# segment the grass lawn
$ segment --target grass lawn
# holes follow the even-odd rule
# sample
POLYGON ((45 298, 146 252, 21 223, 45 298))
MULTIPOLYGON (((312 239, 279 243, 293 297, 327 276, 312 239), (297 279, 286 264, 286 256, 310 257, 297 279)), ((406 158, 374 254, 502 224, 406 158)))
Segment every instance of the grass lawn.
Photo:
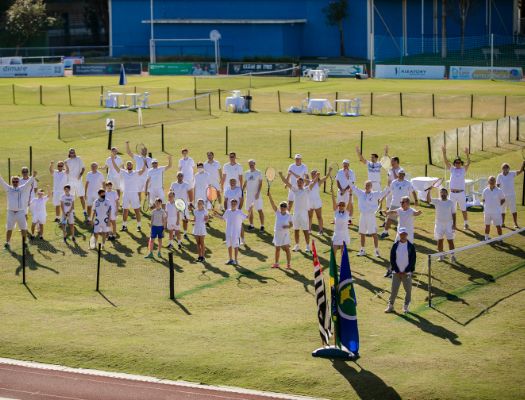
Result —
MULTIPOLYGON (((294 252, 292 270, 270 269, 273 257, 271 230, 275 219, 265 199, 267 233, 246 233, 247 247, 241 251, 239 267, 225 266, 227 252, 223 242, 224 225, 215 218, 207 235, 208 258, 206 264, 195 263, 195 239, 185 241, 183 250, 175 252, 177 302, 168 301, 167 251, 156 261, 144 260, 148 233, 136 233, 134 219, 115 245, 109 244, 102 255, 101 294, 95 292, 96 254, 88 249, 89 234, 85 223, 79 223, 78 246, 65 245, 56 234, 53 222, 46 225, 46 242, 31 244, 28 255, 27 288, 21 284, 20 239, 15 231, 12 252, 0 251, 0 356, 216 384, 221 384, 338 399, 452 398, 483 399, 512 399, 525 397, 520 381, 525 360, 522 311, 525 300, 524 236, 515 237, 503 248, 487 247, 462 255, 459 266, 441 265, 434 267, 436 309, 426 308, 426 253, 433 252, 433 210, 424 204, 416 223, 417 270, 420 274, 414 284, 412 314, 405 316, 383 314, 391 286, 383 276, 392 239, 380 241, 381 259, 357 256, 358 238, 355 225, 351 230, 350 259, 356 284, 362 357, 356 364, 314 359, 310 354, 320 343, 317 328, 311 256, 294 252)), ((367 174, 364 166, 356 161, 355 149, 364 130, 364 152, 381 152, 386 143, 412 176, 422 176, 427 159, 426 138, 444 130, 469 125, 469 118, 410 118, 394 116, 364 116, 359 118, 321 117, 264 111, 247 114, 232 114, 214 110, 214 117, 166 126, 166 149, 177 160, 183 145, 195 160, 204 160, 206 151, 212 149, 220 162, 225 162, 225 126, 229 128, 229 151, 236 151, 244 168, 249 158, 255 158, 261 171, 269 165, 284 171, 289 164, 288 131, 293 130, 293 153, 300 152, 309 168, 324 168, 325 157, 329 163, 348 157, 361 185, 367 174)), ((33 168, 39 172, 40 185, 52 184, 47 169, 50 160, 64 159, 68 147, 74 146, 85 162, 98 161, 101 165, 108 156, 105 135, 66 143, 57 140, 56 113, 72 110, 65 106, 3 105, 0 135, 0 173, 6 178, 8 156, 13 173, 28 163, 28 145, 33 146, 33 168)), ((453 94, 521 95, 524 83, 430 81, 332 80, 320 85, 308 82, 278 88, 286 92, 413 92, 453 94)), ((504 160, 516 169, 522 161, 520 145, 514 144, 473 155, 470 176, 496 174, 504 160)), ((158 125, 134 130, 116 130, 113 143, 123 150, 125 141, 145 143, 164 166, 167 155, 162 153, 158 125)), ((114 84, 118 78, 73 78, 2 80, 0 84, 93 86, 114 84)), ((130 85, 191 90, 191 78, 128 77, 130 85)), ((482 231, 482 212, 469 213, 472 231, 457 231, 457 247, 478 242, 482 231)), ((322 264, 328 266, 329 236, 315 238, 322 264)), ((331 234, 330 196, 323 194, 325 223, 331 234)), ((5 193, 0 191, 0 225, 5 224, 5 193)), ((276 201, 287 196, 281 184, 271 186, 276 201)), ((443 176, 441 167, 429 167, 429 175, 443 176)), ((165 179, 166 186, 174 180, 175 170, 170 170, 165 179)), ((518 207, 520 225, 525 224, 524 207, 518 207)), ((263 95, 277 88, 264 88, 253 93, 263 95)), ((516 189, 520 198, 523 180, 520 175, 516 189)), ((49 206, 48 221, 55 217, 49 206)), ((73 110, 94 109, 84 105, 73 110)))

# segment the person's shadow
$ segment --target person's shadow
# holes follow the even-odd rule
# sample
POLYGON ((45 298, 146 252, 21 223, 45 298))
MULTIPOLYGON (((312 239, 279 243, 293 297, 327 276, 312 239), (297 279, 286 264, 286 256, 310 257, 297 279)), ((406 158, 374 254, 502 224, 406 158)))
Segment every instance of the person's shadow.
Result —
POLYGON ((344 361, 338 360, 332 360, 332 367, 340 373, 349 383, 355 391, 358 397, 363 400, 394 400, 401 399, 401 397, 393 387, 387 385, 381 378, 370 371, 366 370, 356 363, 360 367, 359 371, 353 368, 344 361))
POLYGON ((414 325, 423 331, 423 332, 428 333, 440 338, 448 340, 455 345, 462 345, 461 341, 458 340, 458 336, 456 333, 449 330, 444 327, 437 325, 417 314, 411 313, 406 314, 401 314, 398 316, 414 325))

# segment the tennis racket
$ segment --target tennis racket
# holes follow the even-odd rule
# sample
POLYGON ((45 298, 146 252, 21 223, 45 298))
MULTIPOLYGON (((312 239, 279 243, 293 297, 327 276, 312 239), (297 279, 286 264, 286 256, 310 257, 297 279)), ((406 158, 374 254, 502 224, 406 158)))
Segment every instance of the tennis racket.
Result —
POLYGON ((62 238, 64 234, 64 230, 66 223, 66 219, 63 217, 61 217, 60 222, 56 223, 55 229, 55 233, 57 237, 62 238))
POLYGON ((186 205, 185 201, 181 199, 177 199, 176 201, 175 199, 175 208, 180 212, 183 214, 183 218, 186 222, 187 219, 185 213, 186 209, 186 205))
POLYGON ((330 189, 332 192, 333 188, 333 184, 335 180, 335 178, 339 169, 338 163, 334 162, 329 165, 330 174, 330 178, 331 184, 330 189))
POLYGON ((138 143, 136 146, 136 153, 140 155, 143 155, 143 152, 147 151, 147 150, 146 146, 142 143, 138 143))
POLYGON ((383 169, 388 170, 391 166, 391 159, 389 156, 385 155, 383 155, 379 161, 383 169))
POLYGON ((218 198, 218 192, 216 188, 212 186, 210 186, 207 188, 206 195, 208 200, 211 204, 213 209, 214 207, 215 209, 215 204, 218 198))
POLYGON ((150 208, 149 195, 149 193, 146 193, 144 197, 144 199, 142 205, 142 210, 143 212, 147 212, 150 208))
POLYGON ((89 243, 89 248, 92 250, 94 250, 96 246, 96 241, 94 233, 92 231, 89 243))
POLYGON ((270 188, 271 184, 275 178, 276 174, 276 172, 274 168, 270 167, 268 167, 265 172, 266 179, 267 183, 267 191, 268 195, 270 192, 270 188))

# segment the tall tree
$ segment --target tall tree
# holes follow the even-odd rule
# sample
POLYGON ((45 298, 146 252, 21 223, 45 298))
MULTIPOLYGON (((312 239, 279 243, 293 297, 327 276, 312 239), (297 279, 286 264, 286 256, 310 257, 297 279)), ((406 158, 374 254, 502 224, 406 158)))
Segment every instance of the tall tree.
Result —
POLYGON ((345 54, 344 35, 343 23, 344 19, 348 16, 348 0, 334 0, 329 2, 327 6, 323 10, 326 17, 326 21, 328 25, 337 26, 339 31, 340 41, 340 55, 342 58, 345 54))
POLYGON ((15 0, 11 7, 7 10, 5 19, 6 29, 13 39, 16 45, 18 54, 18 48, 26 43, 30 39, 40 32, 45 28, 49 27, 56 23, 56 19, 47 15, 46 6, 43 0, 15 0))

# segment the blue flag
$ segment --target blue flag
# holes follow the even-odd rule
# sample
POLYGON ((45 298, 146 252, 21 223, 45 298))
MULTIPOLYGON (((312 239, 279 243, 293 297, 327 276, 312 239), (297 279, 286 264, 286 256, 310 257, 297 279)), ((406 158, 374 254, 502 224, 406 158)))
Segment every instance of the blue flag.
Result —
POLYGON ((125 65, 121 64, 120 73, 119 81, 119 85, 125 85, 127 84, 127 80, 124 66, 125 65))
POLYGON ((340 337, 341 344, 355 354, 359 354, 359 338, 357 316, 356 308, 357 302, 355 294, 346 244, 344 244, 340 270, 340 277, 338 287, 338 306, 340 337))

